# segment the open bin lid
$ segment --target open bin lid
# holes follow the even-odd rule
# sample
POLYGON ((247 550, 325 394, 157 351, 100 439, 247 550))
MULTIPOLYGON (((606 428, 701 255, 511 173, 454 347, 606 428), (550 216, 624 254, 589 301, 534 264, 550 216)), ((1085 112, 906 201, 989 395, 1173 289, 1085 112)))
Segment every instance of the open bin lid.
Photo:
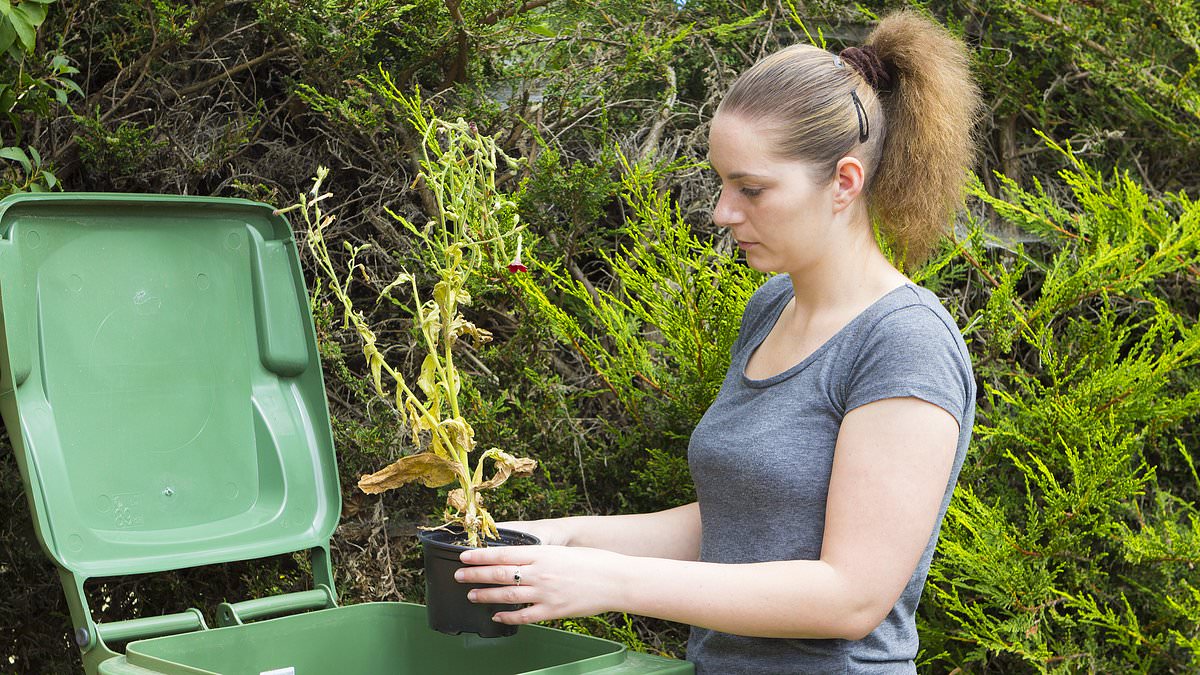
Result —
POLYGON ((13 195, 0 201, 0 404, 24 478, 39 539, 56 564, 82 577, 143 573, 266 556, 327 545, 340 513, 340 494, 327 406, 307 294, 289 224, 267 205, 244 200, 177 196, 70 193, 13 195))

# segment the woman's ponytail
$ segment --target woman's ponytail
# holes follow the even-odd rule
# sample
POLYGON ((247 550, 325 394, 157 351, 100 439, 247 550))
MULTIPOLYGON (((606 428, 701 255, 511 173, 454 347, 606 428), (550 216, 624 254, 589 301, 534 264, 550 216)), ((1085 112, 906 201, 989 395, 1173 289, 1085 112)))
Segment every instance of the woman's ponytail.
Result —
POLYGON ((901 250, 907 268, 915 267, 925 260, 950 224, 954 213, 962 204, 964 187, 976 156, 975 124, 982 107, 980 93, 970 74, 968 53, 964 44, 939 25, 910 11, 885 16, 865 42, 889 73, 889 86, 878 91, 888 129, 870 187, 869 206, 891 244, 901 250))

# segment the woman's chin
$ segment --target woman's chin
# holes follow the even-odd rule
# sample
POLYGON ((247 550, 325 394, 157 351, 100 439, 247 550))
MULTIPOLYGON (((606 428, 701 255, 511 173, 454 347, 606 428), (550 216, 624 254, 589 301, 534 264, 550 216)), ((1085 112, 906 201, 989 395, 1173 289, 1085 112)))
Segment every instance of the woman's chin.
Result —
POLYGON ((757 271, 765 273, 776 273, 780 271, 775 265, 770 264, 770 261, 766 259, 761 255, 757 255, 757 251, 751 250, 745 252, 744 259, 747 266, 757 271))

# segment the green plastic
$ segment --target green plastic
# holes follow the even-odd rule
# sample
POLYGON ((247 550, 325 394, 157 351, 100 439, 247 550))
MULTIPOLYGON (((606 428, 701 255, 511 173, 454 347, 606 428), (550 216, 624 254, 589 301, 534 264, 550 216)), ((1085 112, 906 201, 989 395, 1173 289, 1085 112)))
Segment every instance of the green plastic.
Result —
POLYGON ((64 193, 12 195, 0 201, 0 409, 18 462, 40 545, 58 568, 86 673, 269 672, 268 655, 293 656, 297 673, 446 672, 443 663, 474 672, 621 673, 692 672, 688 663, 627 653, 615 643, 533 626, 503 641, 444 636, 426 628, 424 608, 395 602, 337 607, 328 543, 340 514, 339 482, 312 316, 290 225, 267 205, 244 200, 180 196, 64 193), (209 628, 199 608, 164 607, 164 614, 96 625, 82 587, 92 577, 146 573, 305 551, 310 553, 314 590, 220 604, 215 610, 218 628, 209 628), (127 641, 125 656, 112 649, 127 641))
POLYGON ((289 225, 268 206, 247 201, 164 196, 55 194, 12 196, 0 202, 0 304, 10 369, 3 373, 3 409, 9 429, 21 428, 13 441, 26 473, 38 535, 49 556, 60 566, 85 577, 140 573, 268 556, 327 544, 338 518, 340 498, 324 391, 306 294, 289 225))
POLYGON ((195 609, 191 609, 185 612, 102 624, 97 625, 100 636, 106 643, 114 643, 163 635, 168 635, 201 630, 207 627, 201 612, 195 609))
POLYGON ((296 592, 253 599, 236 603, 221 603, 218 607, 217 624, 221 626, 240 625, 247 621, 316 609, 324 609, 336 606, 336 598, 332 590, 321 584, 317 590, 302 592, 296 592))
POLYGON ((312 550, 315 582, 333 588, 327 548, 340 511, 339 484, 316 342, 299 261, 289 225, 268 206, 244 200, 152 195, 45 194, 12 196, 0 201, 0 409, 9 430, 41 546, 58 567, 87 670, 113 655, 102 636, 132 639, 190 626, 187 619, 135 618, 98 632, 82 587, 87 578, 159 571, 312 550))
POLYGON ((122 675, 142 672, 138 668, 171 675, 219 673, 226 675, 252 675, 291 668, 295 675, 317 674, 364 675, 459 673, 474 675, 508 675, 518 673, 554 675, 637 673, 692 673, 690 663, 629 652, 619 643, 535 626, 526 626, 514 637, 499 639, 480 638, 470 634, 449 636, 428 629, 423 606, 404 603, 367 603, 202 632, 146 640, 129 645, 125 657, 104 663, 99 672, 105 675, 122 675))

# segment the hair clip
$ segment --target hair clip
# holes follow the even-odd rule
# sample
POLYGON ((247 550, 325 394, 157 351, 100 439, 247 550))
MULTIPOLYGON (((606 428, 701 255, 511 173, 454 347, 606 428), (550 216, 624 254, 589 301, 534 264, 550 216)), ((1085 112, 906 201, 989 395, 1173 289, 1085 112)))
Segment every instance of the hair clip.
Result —
POLYGON ((852 90, 851 94, 859 124, 859 143, 865 143, 869 138, 869 120, 863 104, 857 94, 856 90, 852 90))
POLYGON ((844 65, 843 61, 842 60, 839 55, 833 55, 834 62, 835 66, 839 67, 843 67, 844 65))

